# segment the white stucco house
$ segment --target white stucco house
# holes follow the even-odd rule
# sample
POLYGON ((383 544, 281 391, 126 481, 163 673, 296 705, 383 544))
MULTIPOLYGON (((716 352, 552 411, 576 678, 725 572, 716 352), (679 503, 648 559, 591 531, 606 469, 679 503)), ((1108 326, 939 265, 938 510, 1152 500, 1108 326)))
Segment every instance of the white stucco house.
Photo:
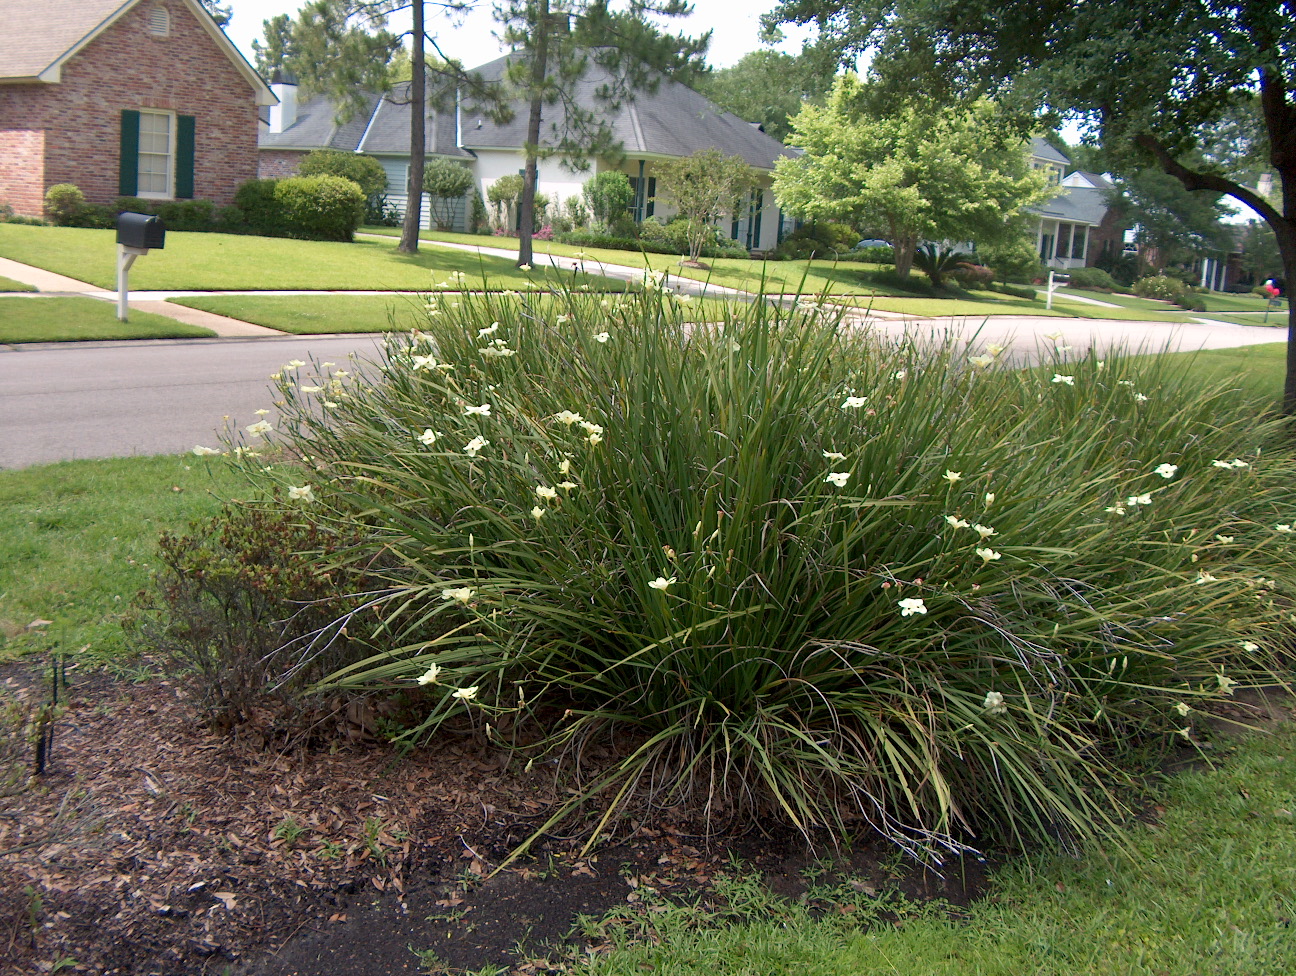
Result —
MULTIPOLYGON (((656 200, 657 163, 712 148, 743 159, 758 172, 760 187, 747 196, 719 229, 751 250, 772 249, 793 223, 780 212, 771 188, 775 160, 791 152, 783 144, 684 85, 665 79, 652 92, 640 92, 611 112, 598 101, 595 92, 610 80, 604 69, 593 63, 575 93, 576 105, 599 114, 622 147, 621 159, 593 159, 585 170, 573 169, 557 156, 540 160, 538 188, 557 207, 569 196, 579 196, 585 183, 597 173, 615 169, 625 173, 636 193, 631 215, 638 221, 654 215, 666 221, 672 213, 656 200)), ((403 213, 408 201, 410 107, 405 84, 385 97, 369 96, 362 111, 345 123, 337 123, 335 107, 324 97, 298 101, 295 84, 272 85, 280 103, 269 111, 259 134, 260 176, 283 176, 293 173, 301 157, 312 149, 327 148, 373 155, 383 163, 388 175, 387 201, 403 213)), ((499 123, 458 96, 450 109, 427 111, 426 153, 460 161, 473 172, 475 186, 484 198, 496 179, 523 171, 527 108, 518 102, 511 122, 499 123)), ((546 106, 541 139, 562 125, 562 105, 546 106)), ((487 79, 500 78, 511 56, 507 55, 474 70, 487 79)), ((457 213, 456 229, 466 229, 467 201, 457 213)), ((422 224, 428 226, 428 207, 424 204, 422 224)))

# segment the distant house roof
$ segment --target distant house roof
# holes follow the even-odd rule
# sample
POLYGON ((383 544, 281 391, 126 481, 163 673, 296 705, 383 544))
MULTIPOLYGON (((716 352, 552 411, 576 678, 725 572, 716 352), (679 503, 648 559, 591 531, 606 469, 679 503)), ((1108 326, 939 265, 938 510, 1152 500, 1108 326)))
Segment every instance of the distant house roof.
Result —
MULTIPOLYGON (((385 97, 372 92, 366 95, 363 108, 345 121, 338 122, 339 107, 323 95, 299 103, 295 122, 281 132, 272 132, 266 127, 261 128, 258 143, 260 149, 301 150, 324 148, 378 155, 409 155, 411 106, 408 101, 410 83, 397 84, 385 97)), ((455 109, 444 110, 429 109, 425 128, 425 152, 454 158, 472 159, 472 154, 456 146, 455 109)))
POLYGON ((1100 225, 1108 208, 1106 190, 1089 187, 1067 187, 1059 195, 1032 209, 1043 217, 1055 218, 1070 222, 1085 223, 1095 226, 1100 225))
POLYGON ((1083 171, 1076 171, 1063 178, 1060 185, 1071 187, 1083 187, 1107 190, 1114 189, 1113 184, 1102 175, 1083 171))
MULTIPOLYGON (((655 92, 640 92, 611 113, 598 100, 596 90, 613 80, 605 69, 593 64, 575 91, 575 103, 607 122, 626 153, 638 156, 682 157, 710 147, 741 158, 757 169, 772 170, 778 157, 796 154, 756 126, 722 110, 699 93, 677 83, 663 79, 655 92)), ((346 123, 337 123, 335 106, 324 98, 312 98, 298 105, 296 122, 279 134, 262 127, 259 148, 294 150, 329 148, 383 155, 409 155, 410 108, 407 82, 385 97, 370 96, 365 110, 346 123)), ((493 122, 487 112, 465 102, 460 110, 428 111, 426 151, 452 158, 473 159, 473 150, 519 150, 524 146, 527 121, 526 104, 517 102, 511 122, 493 122)), ((564 119, 562 105, 546 106, 541 142, 564 119)), ((475 70, 488 80, 500 78, 511 56, 505 56, 475 70)))
MULTIPOLYGON (((0 83, 60 82, 62 65, 142 0, 1 0, 0 5, 0 83)), ((272 105, 275 100, 265 83, 197 0, 179 0, 185 4, 255 91, 258 105, 272 105)))
POLYGON ((1058 150, 1041 137, 1032 137, 1030 149, 1032 156, 1050 162, 1063 164, 1069 166, 1071 162, 1070 158, 1058 150))
MULTIPOLYGON (((596 91, 614 81, 610 71, 591 60, 587 71, 576 87, 573 100, 581 109, 593 112, 609 125, 615 138, 630 155, 683 157, 712 147, 727 155, 738 156, 757 169, 772 170, 776 159, 789 154, 785 146, 754 125, 724 111, 700 93, 663 77, 655 91, 640 91, 613 112, 599 101, 596 91)), ((526 105, 521 101, 515 103, 512 122, 498 124, 465 104, 462 140, 467 149, 519 149, 524 145, 527 121, 526 105)), ((541 141, 564 122, 564 112, 561 104, 546 106, 541 141)), ((514 55, 508 55, 474 69, 489 81, 500 78, 514 55)))

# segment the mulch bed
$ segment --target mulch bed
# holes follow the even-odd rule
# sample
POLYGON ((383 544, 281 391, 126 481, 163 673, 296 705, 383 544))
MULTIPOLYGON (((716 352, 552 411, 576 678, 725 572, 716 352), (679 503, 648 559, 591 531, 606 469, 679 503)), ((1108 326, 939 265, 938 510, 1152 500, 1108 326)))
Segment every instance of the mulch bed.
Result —
MULTIPOLYGON (((183 686, 160 677, 133 683, 73 671, 66 710, 58 721, 49 769, 12 795, 0 797, 0 973, 83 972, 176 976, 210 972, 263 976, 339 976, 429 972, 415 952, 431 949, 445 973, 497 964, 521 975, 563 971, 566 959, 601 948, 606 939, 577 930, 577 918, 636 903, 647 890, 686 900, 704 896, 711 878, 736 856, 781 894, 799 894, 814 859, 795 835, 749 836, 705 843, 678 824, 643 825, 628 839, 582 859, 576 843, 547 837, 532 858, 487 878, 513 847, 538 827, 557 798, 553 776, 510 769, 506 756, 466 739, 402 755, 374 741, 354 722, 322 749, 273 749, 259 735, 217 736, 198 721, 183 686)), ((899 885, 909 895, 966 903, 985 884, 984 864, 955 865, 943 878, 906 865, 898 872, 892 849, 865 840, 839 866, 860 880, 862 897, 899 885)), ((36 700, 47 693, 31 664, 0 669, 5 697, 36 700)))

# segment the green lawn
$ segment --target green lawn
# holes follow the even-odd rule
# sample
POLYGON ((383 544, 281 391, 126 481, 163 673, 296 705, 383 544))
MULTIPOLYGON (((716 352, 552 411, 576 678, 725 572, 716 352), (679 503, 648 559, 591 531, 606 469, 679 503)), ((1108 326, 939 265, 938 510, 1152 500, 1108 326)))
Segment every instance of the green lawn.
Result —
MULTIPOLYGON (((385 290, 427 291, 456 272, 464 274, 468 288, 525 288, 530 281, 542 284, 560 277, 552 269, 521 273, 507 260, 429 246, 412 256, 396 252, 395 241, 317 242, 235 235, 168 232, 165 247, 139 259, 131 270, 130 283, 132 290, 385 290)), ((116 289, 114 231, 0 224, 0 256, 77 278, 106 289, 116 289)), ((574 281, 620 290, 623 284, 577 274, 574 281)), ((571 281, 574 275, 565 272, 561 279, 571 281)))
POLYGON ((1213 321, 1228 322, 1234 324, 1282 329, 1288 326, 1287 309, 1274 309, 1267 317, 1262 313, 1223 313, 1215 312, 1197 313, 1195 318, 1207 318, 1213 321))
POLYGON ((216 334, 208 329, 179 322, 161 315, 131 310, 126 324, 116 320, 116 303, 81 297, 54 297, 26 298, 0 298, 0 343, 13 343, 98 340, 212 337, 216 334))
POLYGON ((1198 374, 1204 383, 1226 383, 1242 390, 1275 409, 1278 408, 1286 372, 1286 342, 1174 354, 1191 358, 1198 374))
POLYGON ((130 654, 118 621, 132 598, 147 582, 160 531, 183 528, 192 518, 216 513, 219 498, 231 497, 241 484, 220 458, 158 457, 69 462, 0 473, 0 589, 0 661, 26 653, 56 650, 105 662, 130 654), (38 619, 50 623, 28 629, 38 619))
MULTIPOLYGON (((385 296, 335 295, 321 296, 229 296, 171 299, 174 303, 196 308, 290 333, 303 335, 372 332, 404 331, 426 322, 423 297, 393 295, 385 296)), ((692 320, 713 316, 721 303, 705 300, 684 307, 685 319, 692 320)), ((542 307, 551 304, 548 295, 540 298, 542 307)), ((457 300, 448 296, 443 301, 457 300)))
POLYGON ((0 276, 0 292, 33 292, 38 290, 33 286, 0 276))
POLYGON ((1216 768, 1169 777, 1147 817, 1130 825, 1127 852, 1092 850, 1079 857, 1059 857, 1014 864, 994 877, 990 897, 960 910, 911 902, 876 878, 820 884, 798 903, 777 899, 751 883, 727 882, 713 905, 700 908, 655 896, 650 882, 638 889, 649 910, 627 908, 605 923, 586 922, 585 931, 621 946, 573 969, 589 976, 640 976, 648 972, 678 976, 752 976, 768 974, 819 976, 1024 976, 1268 976, 1296 971, 1296 942, 1290 927, 1296 912, 1296 731, 1288 725, 1273 735, 1223 747, 1227 759, 1216 768))

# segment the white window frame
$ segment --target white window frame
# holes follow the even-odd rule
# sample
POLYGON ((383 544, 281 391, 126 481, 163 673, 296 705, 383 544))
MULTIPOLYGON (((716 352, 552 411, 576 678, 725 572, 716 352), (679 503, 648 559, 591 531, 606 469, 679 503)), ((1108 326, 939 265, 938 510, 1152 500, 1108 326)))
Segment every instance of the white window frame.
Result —
MULTIPOLYGON (((137 196, 142 199, 174 200, 175 189, 177 122, 176 112, 153 109, 140 109, 140 142, 143 138, 143 119, 147 116, 164 116, 168 118, 168 146, 166 156, 166 190, 162 192, 137 189, 137 196)), ((136 151, 136 171, 137 187, 142 187, 144 173, 140 172, 140 163, 146 155, 155 156, 159 154, 143 152, 141 145, 137 144, 136 151)))

